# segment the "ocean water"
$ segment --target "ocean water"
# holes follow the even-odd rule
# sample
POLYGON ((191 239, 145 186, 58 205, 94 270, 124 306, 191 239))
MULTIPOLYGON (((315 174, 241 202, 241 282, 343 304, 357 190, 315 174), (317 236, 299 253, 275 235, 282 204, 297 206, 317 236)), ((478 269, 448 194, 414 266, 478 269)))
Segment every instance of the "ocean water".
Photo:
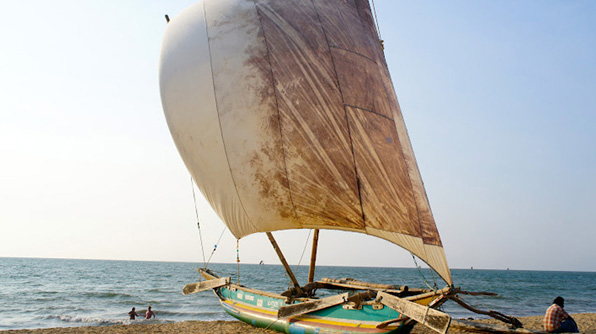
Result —
MULTIPOLYGON (((221 308, 217 299, 211 291, 185 296, 180 293, 185 284, 197 281, 198 275, 195 268, 201 264, 185 263, 52 259, 10 258, 0 258, 0 330, 12 329, 81 326, 100 326, 131 323, 126 314, 135 306, 140 315, 150 304, 158 317, 154 320, 135 320, 135 322, 174 322, 190 320, 233 320, 221 308)), ((484 270, 456 270, 452 272, 455 284, 469 291, 488 291, 498 293, 496 297, 465 296, 465 301, 478 308, 495 310, 516 316, 542 315, 557 294, 566 298, 566 309, 572 313, 596 312, 596 272, 559 272, 484 270)), ((422 287, 434 284, 433 277, 428 270, 407 268, 376 268, 319 266, 316 273, 316 280, 325 277, 340 278, 347 277, 368 281, 422 287)), ((273 292, 283 292, 288 286, 288 280, 282 266, 240 264, 240 283, 247 286, 273 292)), ((238 278, 236 264, 212 264, 208 266, 221 276, 231 276, 235 283, 238 278)), ((480 317, 451 302, 444 304, 443 310, 458 318, 480 317)), ((300 282, 306 282, 308 267, 302 266, 295 271, 300 282)), ((434 279, 439 287, 444 286, 435 274, 434 279)))

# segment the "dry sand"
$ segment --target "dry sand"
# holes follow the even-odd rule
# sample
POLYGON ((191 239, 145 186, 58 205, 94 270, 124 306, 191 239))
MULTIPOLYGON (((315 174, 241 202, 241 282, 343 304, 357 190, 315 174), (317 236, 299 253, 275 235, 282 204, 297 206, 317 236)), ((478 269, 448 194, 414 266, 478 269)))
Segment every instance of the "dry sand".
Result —
MULTIPOLYGON (((581 333, 592 334, 596 334, 596 313, 585 313, 581 314, 571 314, 571 315, 577 323, 581 333)), ((522 323, 525 329, 537 331, 543 331, 542 323, 544 316, 534 316, 530 317, 517 317, 522 323)), ((422 328, 417 325, 412 332, 415 334, 437 334, 428 328, 422 328)), ((492 319, 488 320, 480 320, 480 322, 503 325, 503 323, 497 320, 492 319)), ((460 331, 455 331, 449 330, 448 333, 463 333, 460 331)))
MULTIPOLYGON (((16 330, 0 331, 3 334, 21 334, 25 333, 44 334, 90 334, 105 333, 124 334, 141 333, 188 334, 196 334, 200 333, 213 334, 268 334, 279 333, 271 330, 260 329, 249 325, 239 321, 189 321, 183 322, 164 324, 142 324, 120 325, 96 327, 84 327, 52 328, 29 330, 16 330)), ((596 334, 596 313, 572 314, 582 333, 596 334)), ((542 316, 536 316, 532 317, 525 317, 519 318, 524 325, 524 328, 532 330, 542 330, 542 316)), ((412 332, 415 334, 433 334, 433 331, 416 326, 412 332)), ((486 320, 482 322, 499 323, 498 321, 486 320)), ((461 333, 461 332, 449 330, 449 333, 461 333)))

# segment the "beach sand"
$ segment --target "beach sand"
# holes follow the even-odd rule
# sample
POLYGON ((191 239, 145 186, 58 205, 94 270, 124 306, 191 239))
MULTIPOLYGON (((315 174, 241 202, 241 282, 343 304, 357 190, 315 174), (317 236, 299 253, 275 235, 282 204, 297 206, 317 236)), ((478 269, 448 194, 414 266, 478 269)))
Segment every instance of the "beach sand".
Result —
MULTIPOLYGON (((260 329, 249 325, 239 321, 189 321, 185 322, 162 324, 142 324, 120 325, 96 327, 82 327, 52 328, 29 330, 14 330, 0 331, 3 334, 22 334, 26 333, 41 334, 86 334, 109 333, 119 334, 148 333, 148 334, 157 333, 195 334, 199 333, 214 334, 234 334, 238 333, 255 334, 272 334, 277 332, 270 330, 260 329)), ((582 333, 596 334, 596 313, 572 314, 582 333)), ((542 316, 536 316, 532 317, 520 317, 519 319, 523 324, 525 329, 536 330, 542 330, 542 316)), ((417 334, 431 334, 435 332, 418 325, 413 329, 412 333, 417 334)), ((494 323, 498 324, 498 321, 488 320, 482 320, 482 322, 494 323)), ((447 333, 462 333, 460 332, 451 330, 447 333)))
MULTIPOLYGON (((596 313, 584 313, 580 314, 571 314, 571 315, 577 323, 581 333, 592 334, 596 334, 596 313)), ((525 329, 537 331, 543 331, 542 323, 544 316, 532 316, 530 317, 517 317, 522 323, 525 329)), ((417 325, 412 332, 415 334, 437 334, 434 331, 417 325)), ((504 324, 498 320, 490 319, 484 319, 482 320, 478 320, 479 322, 502 325, 504 324)), ((461 331, 449 330, 448 333, 465 333, 461 331)))

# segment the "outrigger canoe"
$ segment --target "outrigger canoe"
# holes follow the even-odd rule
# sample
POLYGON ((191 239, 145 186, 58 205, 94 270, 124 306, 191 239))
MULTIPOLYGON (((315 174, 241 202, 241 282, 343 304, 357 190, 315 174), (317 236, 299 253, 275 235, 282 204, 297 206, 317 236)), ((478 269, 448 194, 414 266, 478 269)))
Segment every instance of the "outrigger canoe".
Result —
POLYGON ((450 316, 432 309, 440 306, 454 291, 449 288, 441 290, 409 289, 404 286, 399 287, 391 285, 375 284, 348 279, 332 279, 326 278, 306 285, 304 290, 326 289, 331 290, 342 290, 342 293, 322 298, 297 298, 287 297, 288 293, 278 294, 262 291, 231 283, 229 277, 221 278, 208 269, 198 269, 205 281, 187 285, 183 292, 187 294, 212 289, 226 312, 237 319, 258 327, 271 329, 286 333, 409 333, 416 321, 398 311, 392 302, 397 299, 402 299, 401 305, 411 313, 422 310, 422 317, 419 321, 442 332, 446 331, 450 321, 450 316))

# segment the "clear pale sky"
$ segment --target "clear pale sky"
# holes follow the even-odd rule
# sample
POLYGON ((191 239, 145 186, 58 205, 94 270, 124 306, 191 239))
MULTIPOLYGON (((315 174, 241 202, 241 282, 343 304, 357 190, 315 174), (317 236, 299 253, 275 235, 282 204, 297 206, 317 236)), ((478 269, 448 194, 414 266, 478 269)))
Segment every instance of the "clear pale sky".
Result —
MULTIPOLYGON (((596 5, 592 0, 580 1, 419 1, 375 0, 389 67, 451 268, 474 268, 596 271, 596 5)), ((202 262, 189 175, 173 144, 161 107, 158 83, 158 59, 166 13, 173 17, 193 1, 15 0, 0 2, 0 183, 0 257, 38 257, 202 262)), ((385 241, 353 233, 321 231, 319 264, 413 267, 410 253, 385 241)), ((279 263, 265 235, 253 235, 239 241, 242 263, 279 263)), ((199 217, 208 256, 224 227, 197 191, 199 217)), ((298 264, 309 231, 275 232, 290 263, 298 264)), ((226 231, 212 262, 235 262, 236 240, 226 231)), ((301 263, 308 263, 309 249, 301 263)))

